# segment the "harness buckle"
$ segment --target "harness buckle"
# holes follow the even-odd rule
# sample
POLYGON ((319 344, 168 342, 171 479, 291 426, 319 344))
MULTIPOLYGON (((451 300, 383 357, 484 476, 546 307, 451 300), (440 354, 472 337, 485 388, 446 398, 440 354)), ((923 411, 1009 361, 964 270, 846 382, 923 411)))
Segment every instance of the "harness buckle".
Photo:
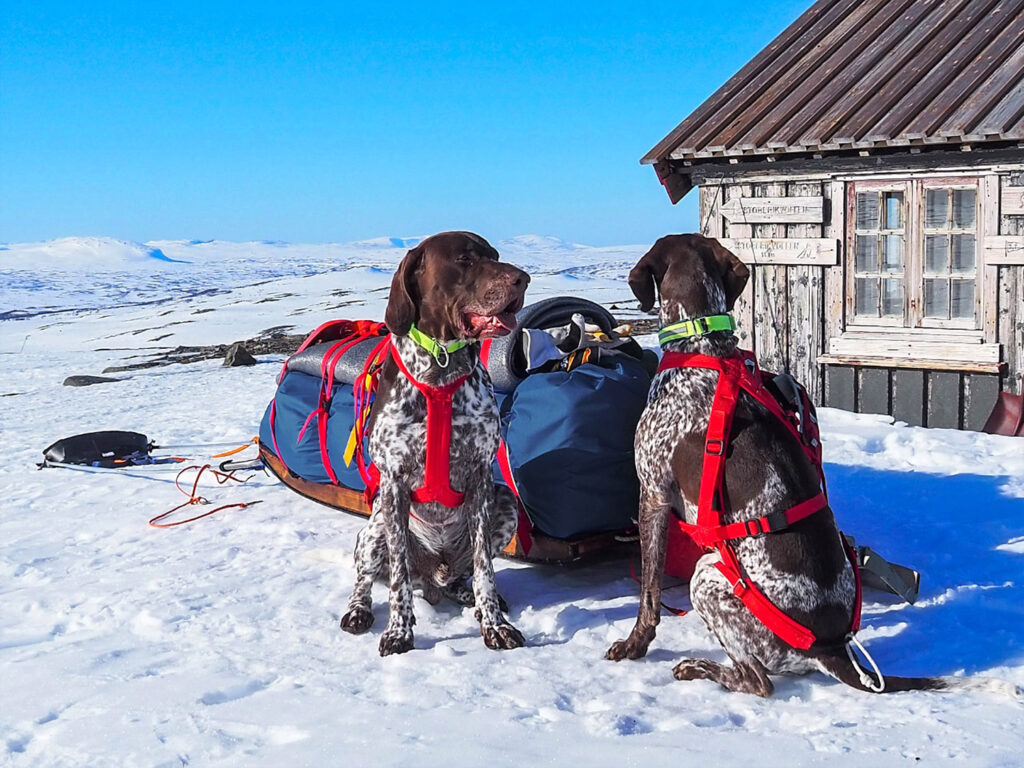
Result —
POLYGON ((724 453, 725 445, 724 440, 712 439, 706 441, 705 452, 710 455, 720 456, 724 453))
POLYGON ((743 577, 739 577, 733 585, 733 592, 735 596, 742 599, 742 596, 751 588, 743 577))
POLYGON ((744 522, 748 537, 756 537, 781 530, 790 526, 785 511, 776 511, 762 517, 744 522))

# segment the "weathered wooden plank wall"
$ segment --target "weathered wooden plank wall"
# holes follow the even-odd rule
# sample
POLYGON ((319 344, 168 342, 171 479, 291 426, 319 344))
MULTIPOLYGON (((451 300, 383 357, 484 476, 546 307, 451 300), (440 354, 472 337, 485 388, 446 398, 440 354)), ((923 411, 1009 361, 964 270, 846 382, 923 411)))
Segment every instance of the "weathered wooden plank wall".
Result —
MULTIPOLYGON (((820 402, 823 388, 823 378, 817 358, 824 350, 824 268, 816 266, 790 265, 786 269, 789 322, 789 342, 788 365, 789 372, 804 384, 813 402, 820 402)), ((787 197, 823 197, 822 182, 792 182, 787 185, 787 197)), ((824 236, 822 224, 786 224, 786 237, 797 238, 819 238, 824 236)))
MULTIPOLYGON (((997 341, 1002 344, 1003 358, 1007 363, 1008 372, 1003 382, 1003 389, 1018 394, 1022 394, 1022 367, 1024 363, 1024 266, 999 266, 998 273, 997 341)), ((1024 215, 1000 215, 999 235, 1024 235, 1024 215)), ((1020 188, 1024 186, 1024 175, 1018 174, 1001 178, 1001 196, 1020 195, 1020 188)))
MULTIPOLYGON (((840 263, 834 266, 751 264, 751 280, 734 307, 741 346, 755 350, 764 368, 789 372, 805 384, 815 403, 858 411, 888 413, 909 424, 974 429, 981 428, 1000 389, 1020 394, 1024 361, 1024 266, 1004 265, 985 267, 983 285, 996 294, 984 303, 981 324, 987 340, 1002 344, 1002 360, 1008 364, 1005 375, 818 364, 817 357, 827 350, 828 340, 840 336, 844 329, 844 269, 847 205, 844 182, 835 180, 784 180, 754 183, 725 179, 717 185, 707 184, 700 189, 700 218, 705 235, 729 238, 834 238, 840 241, 840 263), (724 217, 719 210, 727 202, 743 197, 824 197, 824 223, 744 223, 724 217)), ((1024 174, 986 177, 979 191, 985 198, 986 232, 1012 236, 1024 234, 1024 215, 996 213, 994 198, 1002 198, 1004 189, 1019 196, 1024 183, 1024 174)))
MULTIPOLYGON (((833 269, 816 266, 761 264, 750 265, 751 277, 746 288, 733 307, 741 346, 755 350, 764 369, 789 372, 804 384, 813 400, 821 404, 824 388, 823 371, 816 358, 824 351, 826 332, 825 272, 833 269)), ((779 183, 706 185, 701 189, 700 214, 704 233, 710 236, 738 239, 761 238, 819 238, 825 236, 826 224, 744 223, 731 221, 720 214, 719 209, 726 203, 742 197, 823 197, 822 182, 799 181, 779 183)))

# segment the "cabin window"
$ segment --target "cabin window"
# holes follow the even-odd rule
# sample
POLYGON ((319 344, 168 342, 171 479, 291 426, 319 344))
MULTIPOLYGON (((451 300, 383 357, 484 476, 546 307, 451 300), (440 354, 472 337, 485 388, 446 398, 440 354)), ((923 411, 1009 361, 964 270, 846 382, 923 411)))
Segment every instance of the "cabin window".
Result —
POLYGON ((851 186, 851 241, 852 269, 848 267, 848 316, 852 325, 972 329, 978 328, 979 307, 978 274, 978 185, 974 179, 891 182, 858 182, 851 186))
POLYGON ((924 194, 923 246, 924 250, 923 279, 923 325, 933 320, 958 321, 973 321, 975 316, 977 260, 977 188, 939 187, 925 186, 924 194))
POLYGON ((856 193, 854 252, 854 287, 855 315, 860 318, 880 319, 903 318, 905 311, 905 273, 906 229, 905 196, 903 190, 869 190, 856 193))

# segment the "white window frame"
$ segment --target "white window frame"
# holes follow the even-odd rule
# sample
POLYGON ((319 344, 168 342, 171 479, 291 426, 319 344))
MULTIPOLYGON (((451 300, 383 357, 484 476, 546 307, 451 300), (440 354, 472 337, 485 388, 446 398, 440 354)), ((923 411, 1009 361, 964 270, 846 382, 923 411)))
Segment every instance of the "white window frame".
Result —
POLYGON ((847 192, 845 291, 846 296, 845 323, 846 330, 917 332, 922 334, 956 330, 965 331, 981 340, 983 317, 983 269, 982 190, 981 179, 976 177, 934 177, 909 179, 859 180, 848 183, 847 192), (924 317, 924 210, 925 192, 927 188, 975 189, 975 302, 973 318, 940 319, 924 317), (857 193, 866 191, 901 191, 904 195, 904 317, 870 317, 856 314, 855 274, 856 270, 856 209, 857 193))

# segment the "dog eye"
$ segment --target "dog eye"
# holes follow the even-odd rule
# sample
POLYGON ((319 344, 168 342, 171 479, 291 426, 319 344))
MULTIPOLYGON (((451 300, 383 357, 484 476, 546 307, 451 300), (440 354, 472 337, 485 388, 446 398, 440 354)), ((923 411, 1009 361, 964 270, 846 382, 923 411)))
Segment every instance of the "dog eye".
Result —
POLYGON ((468 263, 473 261, 473 257, 471 253, 467 252, 463 252, 457 257, 457 261, 461 263, 468 263))

